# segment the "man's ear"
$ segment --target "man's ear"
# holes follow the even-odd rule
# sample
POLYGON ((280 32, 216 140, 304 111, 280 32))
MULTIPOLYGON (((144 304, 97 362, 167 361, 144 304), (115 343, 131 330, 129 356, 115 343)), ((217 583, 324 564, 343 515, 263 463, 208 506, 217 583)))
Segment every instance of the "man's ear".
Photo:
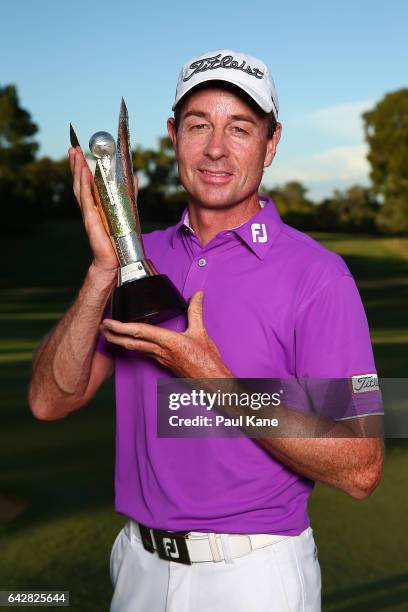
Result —
POLYGON ((264 167, 270 166, 276 153, 277 147, 281 136, 282 128, 282 124, 278 122, 273 135, 272 138, 267 141, 267 145, 264 163, 264 167))
POLYGON ((174 149, 176 150, 177 142, 177 132, 175 124, 175 120, 174 117, 170 117, 167 121, 167 128, 169 137, 172 143, 174 149))

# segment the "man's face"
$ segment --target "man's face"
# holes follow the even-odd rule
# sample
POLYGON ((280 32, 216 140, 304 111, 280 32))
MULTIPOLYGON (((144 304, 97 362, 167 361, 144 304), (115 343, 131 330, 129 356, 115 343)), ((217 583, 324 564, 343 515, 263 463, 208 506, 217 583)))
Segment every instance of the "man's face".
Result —
POLYGON ((176 132, 173 119, 168 119, 168 130, 175 149, 179 170, 179 177, 190 198, 198 204, 207 208, 219 208, 228 207, 244 200, 256 193, 260 184, 264 167, 271 164, 280 136, 280 123, 272 139, 267 139, 265 118, 259 116, 236 94, 217 88, 211 88, 192 93, 182 107, 179 126, 176 132))

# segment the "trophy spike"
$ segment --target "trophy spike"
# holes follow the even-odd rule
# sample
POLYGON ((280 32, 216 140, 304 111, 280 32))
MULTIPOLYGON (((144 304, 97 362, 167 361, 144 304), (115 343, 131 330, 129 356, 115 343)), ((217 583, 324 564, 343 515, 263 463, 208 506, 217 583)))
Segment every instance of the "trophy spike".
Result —
MULTIPOLYGON (((128 123, 128 112, 123 96, 121 100, 119 117, 117 145, 115 173, 117 182, 123 186, 135 210, 137 211, 137 206, 134 182, 132 156, 130 145, 130 139, 128 123)), ((138 214, 135 215, 136 231, 140 236, 141 230, 138 214)))
POLYGON ((120 107, 118 127, 118 148, 122 148, 123 152, 126 144, 130 151, 130 141, 128 123, 128 113, 126 105, 123 97, 122 96, 120 107))
POLYGON ((124 99, 122 95, 121 99, 120 110, 120 115, 124 115, 126 117, 126 121, 128 118, 128 113, 126 104, 124 99))
MULTIPOLYGON (((109 196, 101 169, 99 160, 97 159, 95 168, 94 179, 92 186, 93 195, 95 200, 96 206, 100 215, 103 224, 108 235, 112 236, 112 235, 116 228, 115 227, 111 217, 104 214, 103 210, 110 206, 109 196)), ((120 259, 114 241, 113 242, 114 247, 119 259, 120 259)))
MULTIPOLYGON (((71 147, 78 149, 78 147, 82 153, 82 148, 80 144, 77 136, 72 124, 70 122, 70 139, 71 147)), ((88 162, 84 156, 85 161, 91 174, 93 175, 93 172, 88 162)))
POLYGON ((81 147, 77 137, 76 133, 71 123, 70 124, 70 138, 71 146, 75 148, 79 147, 80 149, 81 147))
POLYGON ((118 140, 119 142, 122 136, 123 142, 123 146, 126 140, 130 150, 130 143, 128 123, 129 122, 127 106, 123 97, 121 97, 120 109, 119 113, 118 132, 118 140))

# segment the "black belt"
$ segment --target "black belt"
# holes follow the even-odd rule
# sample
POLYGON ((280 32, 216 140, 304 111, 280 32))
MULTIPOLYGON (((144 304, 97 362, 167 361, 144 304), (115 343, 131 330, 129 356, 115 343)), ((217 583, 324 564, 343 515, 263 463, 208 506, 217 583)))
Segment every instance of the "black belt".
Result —
POLYGON ((151 553, 157 552, 160 558, 169 561, 173 561, 189 565, 192 565, 186 542, 186 535, 191 532, 174 532, 149 528, 139 523, 138 524, 144 548, 151 553))

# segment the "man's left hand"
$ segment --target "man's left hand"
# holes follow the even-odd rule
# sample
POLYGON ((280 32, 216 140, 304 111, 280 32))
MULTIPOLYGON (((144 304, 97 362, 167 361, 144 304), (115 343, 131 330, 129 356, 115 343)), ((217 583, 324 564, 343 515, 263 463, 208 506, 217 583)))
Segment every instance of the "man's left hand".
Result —
POLYGON ((143 323, 123 323, 115 320, 107 319, 102 321, 101 330, 108 341, 129 350, 135 350, 140 351, 153 358, 163 365, 169 368, 178 376, 184 378, 229 378, 234 376, 222 360, 218 348, 208 334, 203 321, 203 291, 197 291, 190 299, 188 309, 188 326, 185 332, 178 332, 161 327, 143 323))

